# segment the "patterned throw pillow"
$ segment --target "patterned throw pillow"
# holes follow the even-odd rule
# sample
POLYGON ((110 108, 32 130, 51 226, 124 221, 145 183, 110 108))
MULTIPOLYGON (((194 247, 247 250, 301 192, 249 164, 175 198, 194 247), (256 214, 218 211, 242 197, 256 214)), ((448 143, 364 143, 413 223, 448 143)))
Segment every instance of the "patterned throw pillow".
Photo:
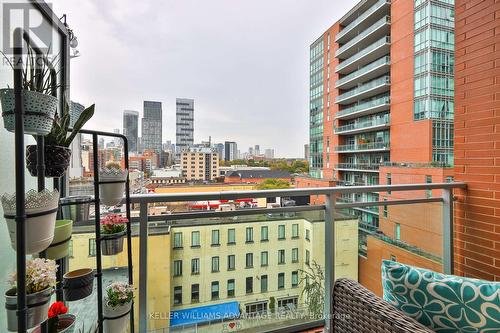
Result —
POLYGON ((496 333, 500 332, 500 283, 443 274, 424 269, 408 266, 384 259, 382 267, 383 298, 400 310, 436 332, 442 333, 467 332, 496 333))

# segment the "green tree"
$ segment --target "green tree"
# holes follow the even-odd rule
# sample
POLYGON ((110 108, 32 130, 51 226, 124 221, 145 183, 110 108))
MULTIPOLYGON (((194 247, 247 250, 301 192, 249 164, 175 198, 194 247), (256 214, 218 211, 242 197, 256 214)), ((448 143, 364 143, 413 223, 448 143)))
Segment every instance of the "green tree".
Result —
POLYGON ((281 189, 290 188, 290 183, 286 181, 279 179, 266 179, 256 187, 260 190, 277 189, 281 189))
POLYGON ((321 318, 324 310, 325 295, 324 280, 325 282, 324 272, 321 266, 317 262, 313 260, 311 265, 308 270, 300 270, 301 274, 301 279, 298 285, 303 284, 304 287, 301 294, 304 298, 309 310, 309 314, 315 318, 321 318))

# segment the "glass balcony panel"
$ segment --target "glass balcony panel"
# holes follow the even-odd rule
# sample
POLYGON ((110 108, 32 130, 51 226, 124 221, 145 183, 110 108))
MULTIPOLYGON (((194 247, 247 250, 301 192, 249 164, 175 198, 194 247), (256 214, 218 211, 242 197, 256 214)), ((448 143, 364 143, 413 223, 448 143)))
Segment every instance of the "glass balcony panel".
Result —
POLYGON ((354 63, 370 53, 374 51, 384 45, 390 43, 390 38, 389 36, 385 36, 367 47, 361 50, 352 56, 341 62, 340 64, 336 66, 335 71, 338 72, 350 65, 354 63))
POLYGON ((334 128, 334 133, 339 134, 347 132, 353 132, 351 131, 366 129, 382 125, 389 125, 390 120, 389 119, 389 115, 387 114, 386 116, 382 117, 375 117, 369 120, 356 122, 350 124, 337 127, 334 128))
POLYGON ((386 105, 389 106, 390 100, 389 94, 385 94, 381 96, 373 99, 371 99, 366 101, 362 101, 352 106, 343 109, 336 113, 336 117, 339 117, 355 113, 362 112, 362 111, 386 105))
POLYGON ((367 82, 340 95, 336 97, 335 101, 338 103, 347 100, 347 99, 358 95, 380 86, 386 85, 390 83, 390 77, 389 75, 385 75, 383 76, 378 78, 367 82))
POLYGON ((390 65, 390 56, 385 56, 367 65, 362 67, 354 72, 350 73, 337 81, 336 80, 335 87, 339 87, 348 82, 369 72, 372 70, 377 68, 383 65, 390 65))
POLYGON ((336 41, 338 41, 347 33, 351 31, 363 21, 383 6, 387 3, 391 2, 387 0, 379 0, 371 7, 363 13, 357 18, 349 24, 342 29, 336 36, 336 41))
POLYGON ((375 142, 373 143, 356 144, 340 145, 335 147, 335 151, 340 152, 350 152, 376 150, 387 150, 391 147, 389 142, 375 142))
MULTIPOLYGON (((336 169, 353 170, 358 170, 373 171, 378 172, 380 165, 381 164, 373 164, 353 163, 340 163, 335 166, 336 169)), ((365 185, 369 185, 370 184, 362 183, 365 185)))

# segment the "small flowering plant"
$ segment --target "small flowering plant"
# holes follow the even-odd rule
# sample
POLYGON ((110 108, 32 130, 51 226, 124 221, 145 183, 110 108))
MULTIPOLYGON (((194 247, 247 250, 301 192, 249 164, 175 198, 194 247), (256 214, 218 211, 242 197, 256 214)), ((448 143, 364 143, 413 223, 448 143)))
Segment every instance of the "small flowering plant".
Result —
POLYGON ((101 221, 102 232, 105 234, 113 234, 123 232, 125 229, 126 223, 128 223, 128 219, 120 215, 116 214, 107 214, 101 221))
MULTIPOLYGON (((55 287, 56 283, 56 275, 58 264, 57 266, 54 260, 38 258, 35 259, 27 260, 26 265, 26 290, 27 294, 39 292, 48 288, 55 287)), ((13 273, 10 279, 10 283, 12 287, 16 287, 17 277, 17 273, 13 273)))
POLYGON ((58 301, 53 303, 50 307, 48 311, 48 332, 51 333, 57 333, 59 328, 59 315, 66 314, 68 310, 68 309, 64 304, 63 302, 58 301))
POLYGON ((108 286, 106 290, 107 300, 107 305, 113 308, 119 306, 124 305, 131 302, 133 298, 133 286, 126 283, 120 282, 115 282, 108 286))

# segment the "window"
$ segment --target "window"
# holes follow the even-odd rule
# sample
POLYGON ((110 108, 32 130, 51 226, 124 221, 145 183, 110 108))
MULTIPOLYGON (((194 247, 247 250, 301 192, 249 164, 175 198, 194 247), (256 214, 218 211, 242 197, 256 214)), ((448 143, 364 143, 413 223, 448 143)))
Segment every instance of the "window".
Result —
POLYGON ((180 232, 175 232, 174 235, 174 244, 173 248, 176 249, 182 248, 183 246, 182 237, 182 233, 180 232))
POLYGON ((198 231, 193 231, 191 234, 191 247, 200 247, 200 232, 198 231))
MULTIPOLYGON (((387 218, 388 216, 388 207, 389 206, 385 205, 383 207, 383 216, 387 218)), ((386 202, 387 200, 387 198, 384 198, 383 201, 386 202)))
POLYGON ((298 262, 299 258, 298 260, 298 254, 299 256, 298 251, 300 249, 296 248, 293 248, 292 251, 292 263, 294 263, 298 262))
POLYGON ((261 266, 268 266, 268 253, 267 251, 263 251, 262 253, 261 251, 261 266))
POLYGON ((393 261, 397 261, 397 259, 395 255, 390 255, 390 260, 393 261))
POLYGON ((292 288, 297 287, 299 282, 298 277, 298 271, 293 271, 291 277, 291 282, 292 288))
POLYGON ((214 300, 218 299, 219 297, 219 282, 217 281, 215 281, 211 283, 211 299, 214 300))
POLYGON ((175 260, 174 263, 174 276, 182 276, 182 260, 175 260))
POLYGON ((311 251, 307 250, 305 252, 305 261, 306 265, 310 266, 310 252, 311 251))
POLYGON ((310 241, 310 230, 308 229, 306 229, 305 234, 305 239, 309 241, 310 241))
POLYGON ((230 270, 234 270, 235 268, 235 255, 228 255, 228 265, 227 269, 230 270))
POLYGON ((253 242, 253 227, 247 227, 246 230, 246 242, 249 243, 253 242))
POLYGON ((191 302, 194 303, 198 303, 199 301, 199 284, 192 284, 191 287, 191 302))
POLYGON ((292 238, 299 238, 299 225, 297 224, 292 224, 292 238))
POLYGON ((261 241, 268 241, 268 226, 262 226, 261 229, 261 241))
POLYGON ((395 225, 395 237, 394 235, 395 240, 400 240, 401 238, 401 232, 400 225, 401 224, 397 223, 395 225))
POLYGON ((200 259, 198 258, 193 258, 191 261, 191 274, 195 275, 200 273, 200 259))
POLYGON ((279 225, 278 228, 278 239, 280 240, 284 240, 285 238, 285 225, 279 225))
POLYGON ((267 301, 257 302, 259 303, 246 304, 245 307, 245 311, 247 316, 255 316, 261 314, 265 314, 267 311, 267 301))
POLYGON ((211 245, 214 246, 219 246, 220 244, 219 234, 219 230, 212 230, 212 236, 211 245))
POLYGON ((253 293, 253 277, 247 277, 246 280, 246 293, 248 294, 253 293))
MULTIPOLYGON (((387 185, 391 185, 392 183, 392 177, 391 173, 387 173, 386 176, 386 181, 387 185)), ((389 191, 387 191, 388 194, 392 194, 391 193, 390 189, 389 191)))
POLYGON ((246 268, 252 268, 253 266, 253 253, 247 253, 246 256, 246 268))
POLYGON ((231 244, 236 244, 236 242, 235 229, 228 229, 228 242, 226 243, 231 244))
MULTIPOLYGON (((428 175, 426 175, 425 178, 425 180, 427 184, 431 184, 432 182, 432 176, 428 175)), ((426 189, 426 194, 427 198, 430 198, 432 195, 432 190, 428 189, 427 191, 426 189)))
POLYGON ((229 279, 227 282, 227 297, 234 297, 235 295, 235 280, 233 279, 229 279))
POLYGON ((285 251, 283 248, 282 250, 278 250, 278 264, 285 264, 285 251))
POLYGON ((91 257, 95 257, 96 255, 96 245, 95 240, 96 239, 93 238, 89 239, 89 248, 88 255, 91 257))
POLYGON ((261 293, 267 292, 268 290, 268 276, 266 275, 262 275, 260 279, 261 283, 261 293))
POLYGON ((212 258, 212 272, 219 272, 219 257, 217 256, 213 257, 212 258))
POLYGON ((174 305, 181 305, 182 303, 182 286, 178 286, 174 287, 174 305))
POLYGON ((285 274, 283 273, 279 273, 278 276, 278 289, 284 289, 285 285, 285 274))
POLYGON ((278 299, 278 309, 288 310, 292 309, 296 309, 298 304, 298 298, 296 297, 292 297, 288 298, 278 299))

